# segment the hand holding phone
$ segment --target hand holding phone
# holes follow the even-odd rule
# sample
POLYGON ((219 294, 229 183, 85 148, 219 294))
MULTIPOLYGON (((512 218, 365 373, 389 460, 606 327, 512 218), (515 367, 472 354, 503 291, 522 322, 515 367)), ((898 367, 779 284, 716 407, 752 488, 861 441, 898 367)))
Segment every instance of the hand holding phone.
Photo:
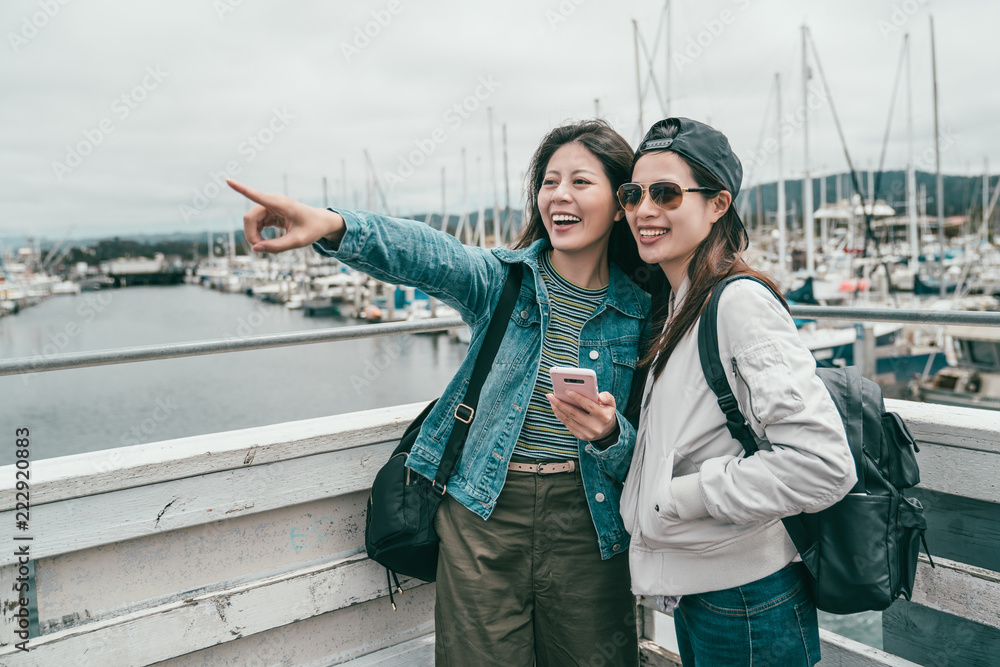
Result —
POLYGON ((567 395, 567 390, 572 390, 588 398, 596 403, 600 403, 597 382, 596 372, 592 370, 569 367, 554 366, 549 369, 554 395, 560 399, 582 409, 580 405, 567 395))

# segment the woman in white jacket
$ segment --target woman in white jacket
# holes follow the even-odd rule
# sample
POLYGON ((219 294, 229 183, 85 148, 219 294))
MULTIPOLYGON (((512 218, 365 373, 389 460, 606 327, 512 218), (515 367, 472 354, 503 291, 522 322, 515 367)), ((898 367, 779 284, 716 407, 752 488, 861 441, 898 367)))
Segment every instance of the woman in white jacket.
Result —
POLYGON ((816 610, 809 593, 806 572, 780 519, 797 513, 821 511, 843 497, 856 482, 853 461, 836 407, 815 371, 815 360, 799 339, 785 303, 753 280, 736 281, 725 289, 720 301, 718 328, 720 358, 726 361, 730 386, 761 443, 758 454, 744 458, 742 445, 729 434, 724 415, 702 372, 697 345, 698 318, 714 286, 728 275, 749 274, 776 285, 741 259, 749 239, 732 203, 741 187, 742 167, 724 135, 707 125, 685 118, 668 118, 655 124, 641 143, 633 161, 633 180, 618 191, 643 261, 660 266, 666 280, 662 292, 653 294, 653 331, 661 332, 651 343, 640 430, 621 505, 625 527, 631 531, 630 562, 633 593, 654 596, 673 614, 684 665, 814 665, 820 658, 816 610))

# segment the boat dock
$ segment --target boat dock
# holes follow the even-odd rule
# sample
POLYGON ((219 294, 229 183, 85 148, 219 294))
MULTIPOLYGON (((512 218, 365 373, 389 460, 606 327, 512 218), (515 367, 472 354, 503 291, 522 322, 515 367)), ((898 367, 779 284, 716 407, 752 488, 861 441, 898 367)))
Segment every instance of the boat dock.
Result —
MULTIPOLYGON (((30 528, 0 554, 0 665, 332 665, 433 664, 434 585, 404 578, 396 612, 389 606, 385 569, 366 558, 363 544, 366 500, 374 475, 388 458, 404 428, 424 406, 420 403, 158 442, 0 467, 0 522, 16 533, 18 473, 30 465, 30 528), (19 581, 29 584, 24 606, 10 591, 19 581), (15 545, 29 545, 30 558, 19 558, 15 545)), ((921 555, 913 601, 897 600, 882 616, 883 651, 821 629, 823 666, 996 665, 1000 645, 1000 412, 887 399, 887 408, 902 415, 918 442, 922 483, 912 492, 926 507, 927 537, 936 569, 921 555)), ((450 318, 132 349, 0 361, 0 374, 7 375, 377 336, 458 328, 463 322, 450 318)), ((635 601, 643 665, 679 665, 677 654, 657 629, 670 621, 645 598, 635 601)), ((940 316, 995 316, 989 313, 935 313, 940 316)), ((589 665, 605 664, 607 656, 596 653, 589 665)))

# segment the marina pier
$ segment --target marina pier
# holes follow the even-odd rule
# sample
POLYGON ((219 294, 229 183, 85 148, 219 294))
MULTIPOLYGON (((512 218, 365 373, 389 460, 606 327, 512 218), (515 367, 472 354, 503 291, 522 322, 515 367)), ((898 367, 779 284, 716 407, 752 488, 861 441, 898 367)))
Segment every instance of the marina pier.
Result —
MULTIPOLYGON (((12 548, 0 555, 0 586, 8 591, 20 575, 31 583, 28 652, 18 650, 18 605, 5 604, 0 611, 0 663, 7 665, 140 665, 267 664, 324 665, 433 664, 433 584, 403 579, 396 612, 389 606, 385 569, 366 558, 363 545, 365 505, 371 481, 424 403, 418 403, 125 447, 31 462, 31 568, 25 576, 12 548)), ((1000 637, 1000 412, 890 400, 886 407, 902 415, 918 442, 922 483, 913 491, 927 509, 929 543, 936 569, 921 555, 913 601, 897 600, 882 616, 882 651, 822 629, 824 666, 995 665, 1000 637)), ((461 326, 455 318, 167 346, 0 362, 3 375, 337 340, 356 336, 393 335, 461 326)), ((664 628, 670 621, 643 598, 636 601, 643 665, 679 665, 664 628)), ((15 525, 15 465, 0 467, 0 520, 15 525)))

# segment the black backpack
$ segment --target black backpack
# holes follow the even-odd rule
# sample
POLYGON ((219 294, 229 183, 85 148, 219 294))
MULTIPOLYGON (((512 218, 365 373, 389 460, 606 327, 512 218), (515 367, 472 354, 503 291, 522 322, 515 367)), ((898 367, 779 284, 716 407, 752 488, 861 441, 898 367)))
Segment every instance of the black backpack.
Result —
MULTIPOLYGON (((925 539, 926 521, 918 499, 902 497, 900 491, 919 484, 919 472, 914 452, 919 451, 909 430, 898 414, 885 412, 881 389, 876 383, 863 377, 855 366, 843 368, 817 368, 817 374, 829 390, 843 421, 856 468, 858 482, 844 498, 825 510, 781 519, 810 574, 813 596, 818 609, 838 615, 887 608, 900 594, 911 599, 920 542, 925 539)), ((719 299, 725 287, 734 280, 751 279, 768 286, 750 275, 735 275, 718 282, 699 320, 698 346, 702 368, 725 416, 730 434, 741 443, 748 457, 758 451, 757 441, 732 392, 719 353, 717 324, 719 299)))

